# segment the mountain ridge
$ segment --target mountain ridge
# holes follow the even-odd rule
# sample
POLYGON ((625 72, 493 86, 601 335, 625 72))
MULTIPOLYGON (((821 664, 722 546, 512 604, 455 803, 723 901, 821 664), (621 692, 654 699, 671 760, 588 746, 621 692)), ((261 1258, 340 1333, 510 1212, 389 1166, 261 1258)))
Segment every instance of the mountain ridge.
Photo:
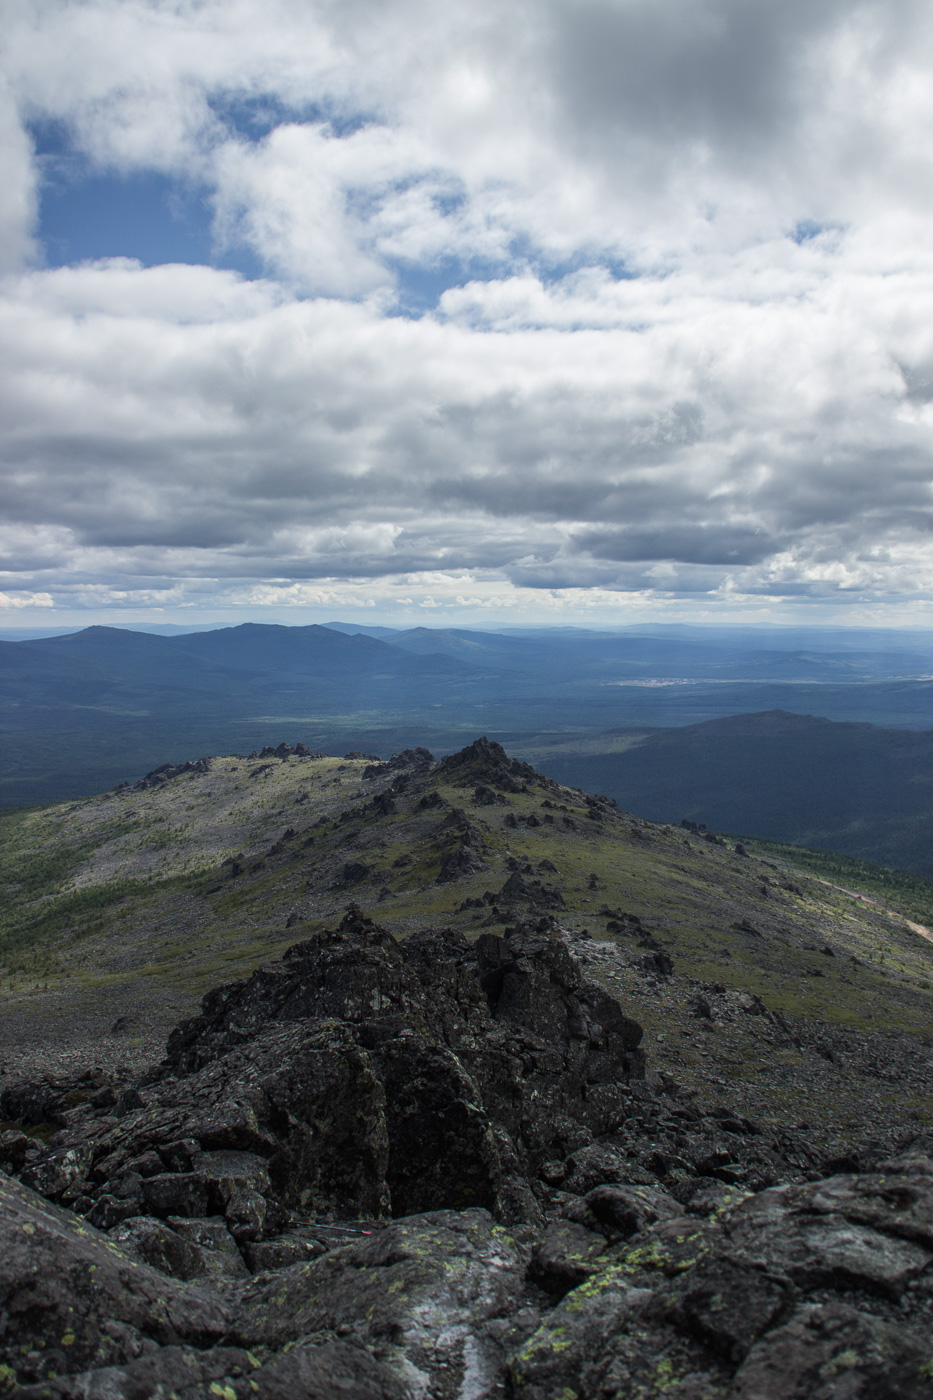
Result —
MULTIPOLYGON (((99 626, 63 637, 0 644, 0 735, 6 757, 0 776, 0 798, 9 806, 90 794, 128 774, 142 775, 164 760, 181 761, 196 753, 246 751, 264 746, 270 728, 298 732, 313 751, 390 751, 423 743, 441 752, 456 749, 470 733, 484 731, 576 786, 608 789, 623 805, 661 820, 690 819, 759 838, 813 846, 920 872, 933 870, 933 758, 926 739, 933 685, 930 680, 838 681, 839 654, 818 654, 821 684, 723 680, 745 664, 786 671, 797 664, 794 651, 748 652, 679 639, 673 647, 658 638, 514 637, 456 629, 416 628, 381 639, 319 625, 247 624, 165 637, 99 626), (807 721, 727 718, 779 710, 813 716, 807 721), (870 728, 876 702, 897 722, 870 728), (678 674, 688 652, 695 676, 678 674), (902 723, 905 707, 913 713, 913 728, 902 723)), ((890 674, 890 651, 875 657, 882 674, 890 674)), ((857 677, 864 653, 845 654, 857 677)))
POLYGON ((296 744, 160 768, 93 799, 5 816, 0 964, 0 1238, 0 1290, 14 1302, 0 1344, 0 1380, 24 1399, 187 1393, 195 1400, 345 1395, 355 1400, 546 1400, 664 1393, 680 1400, 921 1400, 928 1392, 933 1290, 933 949, 902 919, 718 835, 638 819, 606 797, 561 785, 483 737, 438 762, 421 746, 391 756, 327 758, 296 744))

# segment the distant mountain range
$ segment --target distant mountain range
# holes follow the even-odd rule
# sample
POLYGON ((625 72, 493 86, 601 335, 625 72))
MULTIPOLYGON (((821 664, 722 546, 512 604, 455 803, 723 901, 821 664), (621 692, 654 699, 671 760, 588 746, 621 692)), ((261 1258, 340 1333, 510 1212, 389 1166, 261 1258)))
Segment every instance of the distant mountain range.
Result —
POLYGON ((699 819, 714 828, 831 849, 929 873, 933 809, 933 648, 931 635, 798 629, 794 633, 657 630, 601 633, 568 628, 479 633, 463 629, 365 629, 337 622, 299 627, 253 623, 170 636, 97 626, 73 634, 0 643, 0 802, 18 805, 78 797, 142 774, 160 763, 302 739, 312 750, 390 753, 414 743, 447 752, 484 732, 562 780, 611 795, 627 808, 659 820, 699 819))
POLYGON ((933 731, 893 730, 860 723, 844 723, 780 710, 722 718, 681 728, 617 732, 603 736, 603 752, 561 754, 559 746, 536 758, 537 765, 552 778, 595 792, 602 791, 626 808, 655 821, 694 820, 712 829, 837 852, 933 876, 933 731))

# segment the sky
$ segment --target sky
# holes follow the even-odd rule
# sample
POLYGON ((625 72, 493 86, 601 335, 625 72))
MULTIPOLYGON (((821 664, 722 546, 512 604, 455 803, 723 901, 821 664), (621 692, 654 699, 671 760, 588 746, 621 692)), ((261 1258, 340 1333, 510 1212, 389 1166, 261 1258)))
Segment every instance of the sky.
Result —
POLYGON ((251 0, 0 0, 0 624, 362 620, 435 625, 613 625, 658 620, 932 625, 933 611, 933 7, 921 0, 251 0))

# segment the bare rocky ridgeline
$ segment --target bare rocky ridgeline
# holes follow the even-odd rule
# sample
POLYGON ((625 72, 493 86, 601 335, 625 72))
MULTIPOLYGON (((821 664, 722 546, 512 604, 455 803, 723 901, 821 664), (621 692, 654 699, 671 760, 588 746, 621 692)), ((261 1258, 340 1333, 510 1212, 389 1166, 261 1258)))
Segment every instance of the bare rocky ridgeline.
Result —
POLYGON ((659 1393, 693 1397, 928 1396, 933 1308, 933 1165, 925 1139, 901 1143, 897 1160, 862 1164, 875 1170, 829 1176, 803 1137, 769 1135, 738 1113, 702 1113, 671 1086, 660 1092, 645 1082, 641 1027, 581 969, 566 939, 542 921, 473 943, 444 930, 398 943, 354 908, 335 932, 295 945, 281 962, 206 997, 202 1015, 176 1029, 164 1062, 133 1088, 42 1082, 5 1090, 4 1113, 61 1125, 45 1146, 15 1129, 0 1136, 8 1178, 1 1185, 4 1381, 21 1397, 203 1396, 494 1397, 616 1396, 659 1393))
MULTIPOLYGON (((636 848, 653 837, 607 803, 566 793, 482 741, 435 767, 424 750, 386 764, 367 760, 368 796, 333 815, 334 829, 353 835, 412 820, 432 824, 434 891, 460 908, 459 926, 421 922, 401 940, 346 895, 373 887, 378 847, 335 846, 328 870, 346 912, 239 981, 215 988, 170 1037, 165 1058, 141 1075, 92 1068, 3 1082, 0 1193, 1 1394, 93 1400, 245 1399, 616 1400, 664 1395, 689 1400, 920 1400, 933 1392, 933 1138, 908 1103, 927 1090, 927 1050, 916 1037, 872 1035, 771 1010, 757 993, 679 977, 667 947, 636 914, 600 904, 609 938, 572 926, 573 891, 553 859, 530 861, 517 844, 550 817, 596 853, 593 830, 616 825, 636 848), (679 1063, 673 1032, 686 1026, 697 1043, 790 1066, 790 1100, 803 1099, 805 1077, 850 1095, 868 1071, 888 1083, 889 1096, 843 1144, 780 1110, 777 1079, 733 1078, 719 1097, 721 1059, 697 1088, 696 1061, 679 1063), (496 833, 490 812, 514 845, 497 873, 496 833), (452 783, 472 796, 461 808, 442 795, 452 783)), ((771 926, 758 914, 733 932, 737 946, 767 944, 771 926)), ((211 776, 194 765, 149 777, 149 791, 211 776)), ((250 877, 245 864, 221 877, 224 891, 250 877)), ((591 870, 588 894, 606 892, 606 877, 591 870)))

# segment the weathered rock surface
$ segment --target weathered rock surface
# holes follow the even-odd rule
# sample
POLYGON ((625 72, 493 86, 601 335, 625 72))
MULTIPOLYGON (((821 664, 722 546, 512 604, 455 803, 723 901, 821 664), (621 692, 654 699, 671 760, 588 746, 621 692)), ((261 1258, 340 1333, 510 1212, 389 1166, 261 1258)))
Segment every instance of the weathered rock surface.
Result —
MULTIPOLYGON (((198 774, 210 771, 211 761, 210 757, 202 757, 195 761, 187 761, 177 765, 166 763, 146 774, 143 778, 133 785, 133 791, 143 791, 160 786, 180 776, 187 774, 198 774)), ((129 784, 122 784, 121 787, 125 787, 129 784)))
POLYGON ((663 1218, 621 1244, 585 1261, 579 1248, 564 1261, 567 1269, 575 1262, 582 1276, 511 1359, 509 1393, 524 1400, 547 1400, 559 1394, 580 1397, 671 1395, 692 1400, 847 1400, 851 1397, 921 1400, 933 1391, 930 1337, 933 1320, 933 1249, 929 1213, 933 1205, 933 1163, 928 1159, 907 1159, 886 1164, 886 1172, 773 1189, 750 1197, 702 1223, 688 1216, 663 1218))
MULTIPOLYGON (((442 760, 438 770, 449 781, 476 789, 491 789, 495 792, 523 792, 529 785, 550 788, 556 786, 529 765, 518 760, 510 759, 500 744, 482 737, 470 745, 442 760)), ((488 798, 481 798, 480 802, 489 802, 488 798)))
MULTIPOLYGON (((137 1214, 160 1219, 221 1217, 238 1243, 278 1235, 295 1212, 375 1218, 441 1208, 482 1206, 504 1219, 538 1220, 538 1167, 627 1116, 628 1085, 643 1076, 640 1027, 596 985, 587 981, 562 938, 521 926, 507 939, 484 934, 474 945, 450 931, 421 934, 401 945, 354 910, 337 932, 293 947, 282 961, 206 996, 202 1015, 178 1028, 169 1041, 167 1061, 149 1080, 97 1110, 93 1104, 57 1112, 63 1129, 25 1162, 22 1142, 11 1143, 9 1161, 32 1187, 52 1199, 78 1203, 94 1224, 108 1229, 137 1214)), ((7 1098, 34 1113, 49 1097, 25 1087, 7 1098)), ((57 1087, 55 1106, 68 1098, 57 1087)))
MULTIPOLYGON (((205 997, 202 1014, 174 1031, 164 1063, 133 1087, 88 1078, 7 1087, 2 1110, 26 1127, 51 1120, 58 1128, 47 1143, 16 1129, 0 1133, 0 1393, 88 1400, 224 1397, 481 1400, 594 1400, 663 1394, 686 1400, 917 1400, 933 1391, 933 1160, 909 1154, 865 1172, 823 1176, 814 1152, 788 1132, 774 1139, 734 1109, 703 1114, 672 1086, 645 1082, 640 1026, 586 974, 552 917, 470 942, 448 929, 417 934, 401 945, 352 906, 339 930, 294 946, 282 960, 205 997)), ((492 782, 499 759, 481 750, 464 781, 492 782)))
POLYGON ((353 1400, 512 1396, 514 1400, 669 1395, 692 1400, 851 1400, 919 1400, 930 1395, 933 1309, 933 1165, 928 1158, 887 1163, 884 1172, 771 1189, 702 1221, 653 1196, 663 1216, 624 1240, 567 1221, 509 1231, 480 1209, 434 1212, 396 1221, 311 1259, 241 1279, 177 1281, 127 1248, 126 1238, 109 1237, 13 1181, 0 1179, 0 1288, 4 1302, 0 1381, 11 1394, 93 1400, 115 1397, 344 1397, 353 1400))

